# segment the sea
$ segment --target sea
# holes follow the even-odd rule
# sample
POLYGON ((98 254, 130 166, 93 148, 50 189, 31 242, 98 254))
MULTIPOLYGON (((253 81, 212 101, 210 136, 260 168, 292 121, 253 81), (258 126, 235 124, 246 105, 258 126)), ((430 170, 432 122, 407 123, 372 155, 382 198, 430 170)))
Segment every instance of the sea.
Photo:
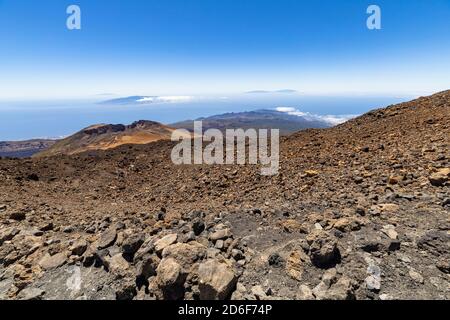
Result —
POLYGON ((167 124, 225 113, 257 110, 261 109, 292 108, 298 111, 321 116, 331 115, 338 116, 358 115, 374 109, 410 100, 415 97, 407 96, 326 96, 267 94, 244 94, 232 96, 214 96, 196 97, 188 101, 122 105, 102 103, 105 98, 85 99, 81 100, 21 101, 0 101, 0 141, 14 141, 38 138, 61 138, 72 134, 90 125, 99 123, 128 124, 138 120, 152 120, 167 124))

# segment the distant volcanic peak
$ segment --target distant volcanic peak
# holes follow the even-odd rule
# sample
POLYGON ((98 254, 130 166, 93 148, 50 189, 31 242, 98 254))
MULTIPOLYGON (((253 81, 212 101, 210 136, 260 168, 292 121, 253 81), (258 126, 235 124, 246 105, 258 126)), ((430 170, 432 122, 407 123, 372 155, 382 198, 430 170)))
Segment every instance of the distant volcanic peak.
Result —
POLYGON ((76 154, 87 151, 102 150, 111 149, 126 144, 145 144, 161 140, 170 140, 174 129, 154 121, 140 120, 129 125, 117 124, 97 124, 84 129, 66 138, 59 141, 51 147, 36 155, 36 157, 41 157, 64 154, 69 155, 76 154))
POLYGON ((158 126, 158 127, 163 126, 163 125, 157 122, 148 120, 138 120, 127 126, 127 128, 146 128, 158 126))
MULTIPOLYGON (((300 130, 314 128, 323 128, 330 127, 330 123, 317 119, 309 119, 274 110, 268 110, 260 109, 260 110, 240 112, 228 113, 197 119, 202 121, 203 130, 212 129, 218 129, 222 131, 229 129, 279 129, 281 134, 289 134, 300 130)), ((189 120, 171 124, 171 126, 175 128, 183 128, 193 132, 194 122, 195 121, 189 120)))
POLYGON ((122 132, 126 130, 126 126, 121 124, 97 124, 99 125, 94 125, 82 130, 83 133, 90 135, 99 135, 104 134, 109 132, 113 133, 114 132, 122 132))

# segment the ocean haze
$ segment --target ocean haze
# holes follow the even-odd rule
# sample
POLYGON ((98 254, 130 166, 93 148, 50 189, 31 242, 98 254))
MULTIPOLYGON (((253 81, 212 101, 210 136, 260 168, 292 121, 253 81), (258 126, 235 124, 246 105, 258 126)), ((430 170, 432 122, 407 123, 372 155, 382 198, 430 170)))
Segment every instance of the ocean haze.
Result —
POLYGON ((366 96, 344 97, 267 94, 261 95, 244 95, 212 97, 200 97, 190 102, 178 103, 154 103, 147 105, 114 105, 100 104, 101 100, 75 101, 4 102, 0 102, 0 141, 6 141, 23 140, 35 138, 58 138, 72 134, 85 127, 98 123, 130 123, 141 119, 157 121, 166 124, 231 112, 252 111, 262 109, 275 109, 279 107, 289 107, 304 112, 320 115, 338 115, 361 114, 372 109, 408 100, 411 97, 370 97, 366 96))

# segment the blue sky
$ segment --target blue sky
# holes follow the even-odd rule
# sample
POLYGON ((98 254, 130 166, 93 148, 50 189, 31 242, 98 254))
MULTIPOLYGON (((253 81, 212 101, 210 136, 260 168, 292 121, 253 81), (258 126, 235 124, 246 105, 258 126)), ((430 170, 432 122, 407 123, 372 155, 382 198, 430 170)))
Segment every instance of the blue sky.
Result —
POLYGON ((121 95, 155 95, 222 94, 259 90, 295 89, 308 94, 425 94, 450 88, 450 0, 346 0, 320 0, 315 1, 287 0, 80 0, 0 0, 0 100, 80 98, 106 93, 121 95), (82 12, 82 30, 70 31, 66 28, 66 7, 71 4, 79 5, 82 12), (366 9, 371 4, 380 5, 382 12, 382 30, 371 31, 366 28, 366 9))

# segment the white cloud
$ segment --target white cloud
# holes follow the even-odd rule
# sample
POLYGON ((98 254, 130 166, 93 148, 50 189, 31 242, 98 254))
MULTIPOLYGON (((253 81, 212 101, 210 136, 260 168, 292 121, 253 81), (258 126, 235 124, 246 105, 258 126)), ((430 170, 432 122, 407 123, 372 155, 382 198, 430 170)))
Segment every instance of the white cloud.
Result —
POLYGON ((276 111, 288 113, 293 112, 297 111, 296 110, 295 108, 289 107, 279 107, 275 109, 278 110, 276 111))
POLYGON ((157 97, 144 97, 140 99, 136 100, 136 102, 151 103, 163 102, 164 103, 188 102, 193 100, 195 98, 191 96, 159 96, 157 97))
POLYGON ((308 120, 316 120, 323 121, 329 124, 334 126, 345 122, 350 119, 357 117, 359 115, 322 115, 314 114, 307 112, 303 112, 295 108, 289 107, 279 107, 275 109, 280 112, 288 113, 288 114, 302 117, 308 120))

